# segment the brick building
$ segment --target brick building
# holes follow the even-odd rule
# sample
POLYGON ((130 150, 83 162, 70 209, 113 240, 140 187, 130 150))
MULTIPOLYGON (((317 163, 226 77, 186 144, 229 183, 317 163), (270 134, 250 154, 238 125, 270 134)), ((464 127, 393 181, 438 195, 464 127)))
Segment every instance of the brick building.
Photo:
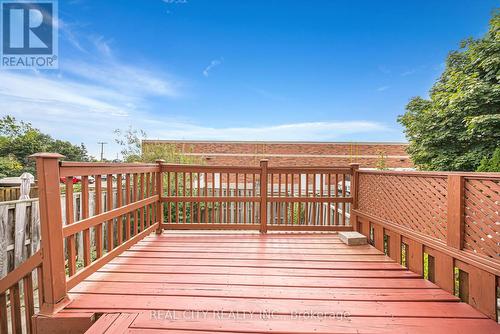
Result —
POLYGON ((291 142, 257 141, 191 141, 169 140, 144 140, 142 145, 171 144, 176 145, 179 151, 186 155, 200 157, 209 165, 249 165, 258 166, 260 159, 269 159, 270 166, 333 166, 346 165, 353 162, 361 163, 361 167, 375 168, 378 162, 383 159, 387 168, 412 168, 413 165, 406 151, 407 143, 349 142, 291 142))

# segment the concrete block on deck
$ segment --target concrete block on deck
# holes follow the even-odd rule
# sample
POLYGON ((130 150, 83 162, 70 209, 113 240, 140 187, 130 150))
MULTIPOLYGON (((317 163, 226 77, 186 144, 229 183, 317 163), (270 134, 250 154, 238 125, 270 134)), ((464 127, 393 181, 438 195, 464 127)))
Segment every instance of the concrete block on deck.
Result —
POLYGON ((339 232, 339 237, 342 242, 346 244, 351 246, 358 245, 366 245, 367 243, 367 237, 364 235, 358 232, 350 231, 346 231, 344 232, 339 232))

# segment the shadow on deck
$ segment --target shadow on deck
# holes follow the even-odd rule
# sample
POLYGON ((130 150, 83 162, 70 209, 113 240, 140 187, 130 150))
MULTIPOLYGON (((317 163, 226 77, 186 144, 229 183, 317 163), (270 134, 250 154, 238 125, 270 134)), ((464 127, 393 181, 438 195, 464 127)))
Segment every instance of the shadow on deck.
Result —
POLYGON ((370 245, 358 246, 347 246, 340 242, 336 234, 254 234, 250 233, 166 232, 161 235, 150 235, 126 251, 72 289, 70 295, 72 302, 55 317, 69 317, 73 314, 94 314, 102 315, 88 332, 95 333, 141 333, 145 332, 194 333, 384 333, 498 333, 499 326, 484 315, 437 286, 403 267, 370 245))

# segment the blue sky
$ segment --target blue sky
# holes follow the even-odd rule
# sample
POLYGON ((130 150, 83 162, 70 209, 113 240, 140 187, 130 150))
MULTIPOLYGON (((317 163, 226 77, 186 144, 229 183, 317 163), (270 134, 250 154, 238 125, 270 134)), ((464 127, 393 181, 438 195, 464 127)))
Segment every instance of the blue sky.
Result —
POLYGON ((1 71, 0 76, 0 113, 14 115, 61 139, 86 143, 92 156, 98 154, 98 141, 107 141, 107 157, 114 158, 119 149, 113 142, 113 129, 131 126, 145 130, 151 139, 375 141, 404 141, 404 135, 396 120, 412 96, 425 95, 443 69, 445 56, 467 37, 478 37, 486 33, 492 10, 499 4, 495 1, 316 1, 160 0, 132 1, 75 0, 59 2, 59 71, 1 71))

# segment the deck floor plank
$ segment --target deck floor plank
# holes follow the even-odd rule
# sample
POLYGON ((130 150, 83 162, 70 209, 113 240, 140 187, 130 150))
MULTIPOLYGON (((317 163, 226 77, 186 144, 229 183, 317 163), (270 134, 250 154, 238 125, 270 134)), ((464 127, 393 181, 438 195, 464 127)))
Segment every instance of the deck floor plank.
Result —
POLYGON ((128 325, 128 333, 182 333, 186 334, 235 333, 386 333, 402 332, 431 334, 447 332, 460 333, 499 333, 500 327, 484 315, 428 281, 402 267, 371 246, 347 246, 341 243, 336 234, 318 233, 281 233, 264 235, 236 233, 185 232, 149 236, 113 260, 70 291, 72 302, 61 312, 91 312, 121 315, 115 325, 123 333, 128 325), (137 314, 132 319, 128 314, 137 314))

